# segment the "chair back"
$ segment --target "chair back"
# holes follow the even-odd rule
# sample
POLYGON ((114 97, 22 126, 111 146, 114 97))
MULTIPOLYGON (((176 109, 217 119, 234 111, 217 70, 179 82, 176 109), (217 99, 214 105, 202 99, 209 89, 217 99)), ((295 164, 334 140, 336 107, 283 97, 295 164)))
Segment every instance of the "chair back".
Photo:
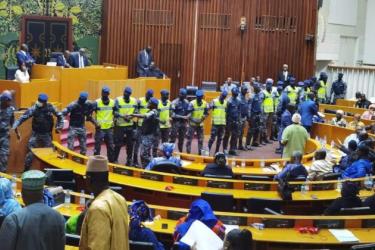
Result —
POLYGON ((234 199, 233 195, 229 194, 213 193, 208 192, 204 192, 202 193, 201 194, 201 198, 209 203, 214 211, 221 211, 230 212, 234 210, 235 210, 235 206, 234 199))

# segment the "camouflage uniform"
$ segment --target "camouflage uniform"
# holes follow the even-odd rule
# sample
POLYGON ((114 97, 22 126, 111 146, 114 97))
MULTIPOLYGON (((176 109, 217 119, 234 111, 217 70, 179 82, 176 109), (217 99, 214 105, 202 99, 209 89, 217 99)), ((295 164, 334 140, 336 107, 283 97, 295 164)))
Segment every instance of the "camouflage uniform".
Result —
POLYGON ((80 154, 85 155, 87 151, 87 137, 85 125, 85 121, 92 120, 90 115, 91 111, 91 102, 87 101, 81 105, 76 101, 74 101, 65 108, 62 112, 63 116, 70 114, 69 128, 67 142, 69 150, 74 150, 74 142, 76 138, 78 138, 80 147, 80 154))
POLYGON ((184 139, 186 135, 187 125, 187 121, 177 117, 180 116, 187 116, 188 112, 189 102, 185 99, 181 101, 181 100, 182 99, 178 98, 171 102, 172 116, 172 125, 170 142, 175 143, 178 136, 178 148, 181 153, 183 151, 183 147, 184 139))
POLYGON ((230 137, 230 151, 232 152, 237 149, 238 136, 239 132, 240 110, 240 101, 238 97, 231 97, 228 102, 227 106, 226 117, 226 122, 227 122, 225 130, 225 134, 223 140, 223 146, 224 150, 226 150, 228 145, 229 139, 230 137))
POLYGON ((9 151, 9 143, 10 135, 9 131, 12 124, 14 120, 14 111, 15 111, 14 107, 11 106, 5 109, 0 109, 0 172, 6 172, 8 163, 9 151))
POLYGON ((32 133, 28 145, 28 151, 26 155, 25 162, 25 171, 29 170, 32 164, 33 157, 33 153, 31 151, 32 148, 44 148, 52 146, 52 137, 51 137, 53 126, 53 114, 57 119, 56 129, 63 129, 63 116, 52 104, 48 103, 41 107, 34 105, 27 110, 18 120, 14 123, 13 128, 17 128, 25 121, 32 117, 32 133))
POLYGON ((240 100, 240 116, 239 127, 238 144, 238 148, 242 150, 244 149, 243 143, 243 139, 245 127, 247 122, 249 119, 249 100, 246 96, 246 95, 241 94, 239 98, 240 100))
POLYGON ((204 135, 204 131, 203 122, 201 122, 201 119, 205 119, 207 117, 208 113, 208 104, 203 99, 200 105, 199 104, 197 100, 192 100, 194 101, 191 101, 188 108, 188 112, 190 113, 190 124, 188 129, 187 138, 186 149, 187 153, 191 154, 191 146, 194 135, 196 133, 198 141, 198 154, 201 155, 201 152, 203 148, 204 135))
POLYGON ((159 125, 158 116, 159 115, 157 109, 152 109, 154 110, 150 110, 146 115, 146 118, 144 118, 141 129, 141 151, 140 155, 142 167, 145 168, 151 160, 152 158, 157 156, 158 136, 158 131, 157 129, 159 125))

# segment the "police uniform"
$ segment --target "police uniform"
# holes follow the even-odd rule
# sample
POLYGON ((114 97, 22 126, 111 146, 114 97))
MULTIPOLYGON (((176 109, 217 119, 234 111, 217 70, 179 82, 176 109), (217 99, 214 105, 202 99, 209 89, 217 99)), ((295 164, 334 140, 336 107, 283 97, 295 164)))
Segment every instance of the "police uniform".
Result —
POLYGON ((6 172, 8 164, 8 159, 10 151, 9 151, 10 129, 11 126, 14 120, 14 114, 15 108, 11 106, 4 109, 0 109, 0 172, 6 172))
POLYGON ((227 103, 226 117, 226 121, 225 134, 223 140, 223 147, 226 151, 228 145, 229 139, 230 137, 230 145, 229 152, 232 153, 237 149, 237 143, 239 130, 240 114, 240 102, 238 96, 236 97, 232 96, 227 103))
POLYGON ((158 134, 157 130, 159 126, 159 115, 157 109, 152 109, 154 110, 150 110, 145 114, 146 116, 143 120, 141 128, 141 151, 140 155, 142 167, 145 168, 151 160, 153 155, 154 158, 156 155, 156 150, 158 146, 158 134))
POLYGON ((196 133, 198 141, 198 154, 201 155, 201 151, 203 147, 204 133, 204 127, 203 129, 204 124, 203 120, 208 114, 208 105, 206 101, 202 100, 200 106, 197 100, 194 100, 190 102, 190 104, 188 110, 190 113, 189 129, 188 130, 186 148, 187 153, 191 154, 191 146, 194 133, 196 133))
MULTIPOLYGON (((263 117, 262 121, 263 125, 262 130, 262 134, 263 140, 267 141, 268 140, 268 132, 269 128, 271 131, 272 127, 272 120, 274 111, 274 99, 272 91, 270 92, 269 93, 266 89, 264 90, 263 91, 263 99, 262 106, 263 110, 262 117, 263 117)), ((271 136, 271 135, 269 136, 270 138, 271 136)))
POLYGON ((319 83, 320 86, 319 87, 317 90, 317 95, 319 104, 320 103, 326 103, 327 99, 327 89, 328 83, 326 83, 322 80, 320 80, 319 83))
POLYGON ((13 125, 14 129, 18 127, 27 120, 32 117, 32 133, 28 143, 28 151, 26 155, 25 162, 25 171, 29 170, 32 164, 33 157, 33 153, 31 151, 32 148, 41 148, 52 147, 52 138, 51 136, 54 123, 53 118, 54 115, 57 119, 56 129, 63 129, 63 117, 51 103, 47 103, 41 107, 36 104, 29 108, 13 125))
POLYGON ((250 144, 254 144, 258 137, 261 129, 262 111, 261 105, 262 103, 262 94, 261 92, 253 95, 251 99, 250 108, 250 127, 247 134, 246 143, 247 146, 249 147, 253 146, 250 144))
POLYGON ((244 149, 243 143, 244 129, 245 131, 246 122, 250 119, 249 108, 249 98, 246 97, 246 95, 241 94, 239 98, 240 104, 240 114, 239 129, 238 144, 238 148, 242 150, 244 149))
MULTIPOLYGON (((138 118, 138 122, 136 123, 135 134, 134 142, 133 157, 133 165, 138 165, 138 154, 141 143, 141 130, 143 122, 143 120, 142 118, 138 118)), ((138 101, 138 114, 140 114, 144 115, 145 114, 149 111, 148 106, 148 101, 145 97, 141 97, 138 101)))
POLYGON ((279 130, 277 124, 277 108, 279 104, 280 100, 280 94, 277 90, 273 90, 272 93, 274 108, 274 112, 272 118, 272 140, 277 140, 278 130, 279 130))
POLYGON ((172 126, 170 142, 175 143, 178 136, 178 148, 181 153, 183 150, 184 139, 186 135, 187 126, 186 121, 185 119, 179 118, 175 116, 186 116, 188 115, 188 111, 189 103, 186 99, 180 100, 182 99, 178 98, 174 100, 173 100, 171 104, 172 114, 172 126))
POLYGON ((330 96, 334 95, 333 96, 333 104, 335 104, 337 99, 345 99, 346 94, 347 86, 346 82, 345 82, 341 80, 335 80, 337 81, 333 82, 331 89, 331 93, 330 96))
POLYGON ((158 109, 159 114, 159 118, 160 122, 159 121, 160 131, 160 138, 162 143, 168 142, 170 133, 171 125, 170 119, 171 113, 171 103, 168 99, 166 102, 162 102, 162 100, 159 100, 158 109))
POLYGON ((286 91, 289 98, 291 104, 296 105, 297 102, 299 89, 296 87, 287 86, 286 91))
POLYGON ((223 99, 223 102, 220 102, 219 98, 217 98, 212 101, 210 107, 212 110, 212 125, 210 138, 208 142, 208 147, 211 152, 211 148, 216 138, 216 146, 215 153, 219 151, 223 136, 226 124, 226 117, 227 101, 223 99))
POLYGON ((117 163, 121 148, 125 143, 126 147, 126 152, 127 156, 126 165, 132 166, 133 149, 134 125, 132 118, 128 119, 125 119, 124 116, 132 115, 136 112, 137 106, 137 100, 133 97, 129 97, 128 101, 122 96, 116 98, 115 103, 116 110, 115 115, 114 141, 115 145, 114 152, 114 161, 117 163))
POLYGON ((87 151, 87 136, 86 132, 85 121, 90 120, 91 107, 91 103, 88 101, 80 105, 76 100, 70 104, 62 111, 62 116, 66 116, 70 114, 69 124, 69 128, 67 140, 68 147, 70 150, 74 150, 74 144, 75 138, 78 138, 79 143, 80 147, 80 154, 85 155, 87 151))
POLYGON ((108 103, 106 105, 101 98, 100 98, 95 101, 93 109, 96 113, 96 120, 99 126, 96 130, 95 135, 95 142, 94 155, 100 155, 101 148, 101 144, 103 140, 106 144, 107 150, 107 157, 110 162, 114 162, 114 146, 113 129, 114 121, 115 101, 109 97, 108 103))

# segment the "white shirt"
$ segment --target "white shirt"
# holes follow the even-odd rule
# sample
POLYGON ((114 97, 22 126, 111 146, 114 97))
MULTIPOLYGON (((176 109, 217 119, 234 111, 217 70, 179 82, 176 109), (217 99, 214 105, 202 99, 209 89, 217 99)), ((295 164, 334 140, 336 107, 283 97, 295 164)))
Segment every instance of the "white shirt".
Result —
POLYGON ((30 77, 28 73, 28 71, 23 72, 19 69, 18 69, 15 74, 15 80, 13 80, 21 83, 29 83, 30 81, 30 77))
POLYGON ((348 148, 348 145, 351 140, 352 140, 356 141, 357 145, 359 143, 359 139, 356 133, 352 133, 354 134, 351 134, 345 138, 343 145, 347 148, 348 148))
POLYGON ((79 55, 79 68, 84 68, 85 67, 84 63, 83 56, 79 55))
POLYGON ((283 71, 284 77, 284 81, 287 81, 288 79, 288 71, 283 71))

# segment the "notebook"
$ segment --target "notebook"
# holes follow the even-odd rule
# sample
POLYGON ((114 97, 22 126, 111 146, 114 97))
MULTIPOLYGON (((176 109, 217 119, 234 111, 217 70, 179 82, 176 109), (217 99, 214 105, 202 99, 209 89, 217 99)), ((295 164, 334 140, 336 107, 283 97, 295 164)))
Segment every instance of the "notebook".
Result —
POLYGON ((329 229, 329 231, 338 241, 342 243, 347 242, 359 242, 359 240, 350 230, 344 229, 329 229))

